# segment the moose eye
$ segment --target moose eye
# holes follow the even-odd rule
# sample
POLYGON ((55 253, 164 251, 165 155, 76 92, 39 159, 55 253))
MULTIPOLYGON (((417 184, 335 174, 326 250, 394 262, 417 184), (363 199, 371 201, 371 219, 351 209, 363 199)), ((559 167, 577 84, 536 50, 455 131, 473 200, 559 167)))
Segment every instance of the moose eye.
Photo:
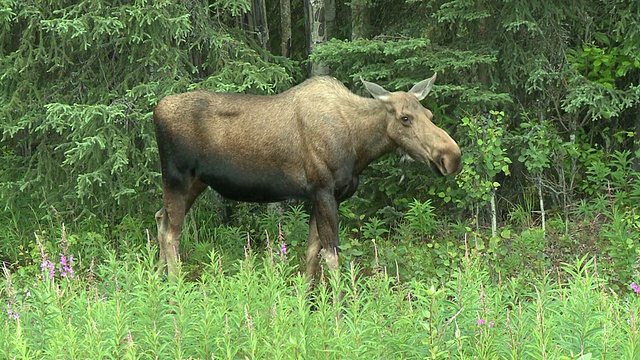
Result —
POLYGON ((405 115, 404 115, 400 117, 402 124, 407 126, 411 124, 411 118, 409 116, 405 115))

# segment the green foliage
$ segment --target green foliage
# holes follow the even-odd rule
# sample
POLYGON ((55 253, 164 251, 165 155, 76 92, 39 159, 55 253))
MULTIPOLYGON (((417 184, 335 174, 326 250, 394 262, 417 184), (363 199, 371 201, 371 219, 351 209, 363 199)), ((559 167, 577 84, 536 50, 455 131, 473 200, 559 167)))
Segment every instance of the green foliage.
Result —
POLYGON ((374 217, 369 219, 369 221, 363 225, 362 230, 363 236, 365 239, 378 240, 382 239, 384 234, 388 234, 389 230, 385 228, 385 223, 380 220, 376 217, 374 217))
MULTIPOLYGON (((636 78, 640 67, 640 59, 637 42, 640 37, 637 26, 624 21, 618 21, 611 19, 603 22, 612 21, 615 25, 611 28, 602 30, 602 32, 596 31, 591 35, 591 41, 586 41, 579 45, 568 50, 568 60, 572 69, 577 75, 570 79, 568 92, 566 97, 563 101, 563 109, 569 112, 579 112, 587 109, 590 116, 595 120, 602 118, 607 119, 620 116, 625 109, 633 107, 639 103, 638 84, 627 80, 636 78)), ((620 18, 637 15, 638 11, 638 4, 633 4, 626 9, 620 11, 620 18)))
POLYGON ((462 118, 462 125, 466 128, 468 137, 470 141, 470 146, 466 148, 463 154, 463 170, 457 177, 458 186, 465 192, 466 199, 461 197, 456 200, 460 206, 485 206, 491 198, 491 193, 501 185, 495 178, 499 173, 510 175, 509 165, 512 161, 508 154, 503 121, 504 112, 491 111, 489 116, 468 117, 462 118))
POLYGON ((414 199, 414 201, 409 204, 409 208, 405 215, 405 219, 408 223, 410 231, 416 235, 418 240, 423 240, 432 236, 437 230, 438 224, 436 220, 434 211, 435 209, 431 204, 430 200, 423 202, 414 199))
POLYGON ((607 241, 605 248, 605 252, 611 259, 611 266, 613 271, 618 274, 619 280, 622 282, 633 280, 633 276, 637 274, 640 263, 640 214, 637 214, 635 208, 624 210, 614 206, 611 213, 609 214, 610 222, 603 225, 602 234, 603 239, 607 241))
POLYGON ((519 142, 520 154, 518 161, 524 164, 529 171, 535 174, 540 172, 550 167, 552 151, 559 140, 560 140, 548 122, 542 121, 539 123, 531 119, 532 120, 520 122, 520 126, 523 130, 523 134, 515 138, 519 142))
POLYGON ((623 111, 636 105, 639 100, 638 91, 638 87, 633 85, 626 89, 612 89, 606 85, 599 83, 590 82, 579 76, 571 78, 569 83, 571 90, 563 100, 562 105, 563 110, 572 113, 579 113, 587 109, 590 116, 595 120, 602 118, 607 119, 621 115, 623 111))
MULTIPOLYGON (((333 75, 346 82, 356 82, 360 77, 372 80, 389 89, 407 90, 416 83, 429 77, 435 72, 442 73, 454 72, 459 73, 482 65, 496 62, 495 56, 488 54, 479 54, 475 52, 442 48, 434 44, 427 38, 394 39, 396 38, 383 38, 371 40, 361 39, 354 41, 332 40, 320 48, 313 54, 312 59, 325 62, 331 67, 333 75)), ((507 94, 483 90, 469 83, 467 78, 454 84, 446 82, 438 81, 431 95, 444 100, 455 97, 460 101, 473 104, 499 104, 510 100, 507 94)))
MULTIPOLYGON (((492 282, 482 257, 470 249, 447 281, 414 280, 402 282, 383 273, 366 276, 353 264, 340 276, 324 277, 311 293, 305 277, 296 272, 289 257, 270 252, 261 257, 249 250, 244 258, 227 268, 220 252, 211 251, 198 282, 187 281, 182 270, 175 282, 166 282, 155 266, 155 247, 128 247, 121 261, 112 253, 104 263, 75 264, 75 277, 62 277, 59 269, 51 279, 38 273, 27 275, 5 271, 0 295, 7 310, 0 325, 0 337, 7 346, 0 347, 0 357, 133 358, 148 356, 163 358, 336 358, 474 358, 609 358, 623 354, 628 358, 636 358, 640 343, 637 333, 639 297, 635 292, 619 295, 609 291, 607 280, 601 276, 593 258, 581 258, 561 266, 566 279, 554 283, 551 276, 523 285, 513 278, 497 283, 492 282)), ((42 256, 55 258, 43 251, 42 256)))
POLYGON ((623 77, 633 68, 640 68, 640 59, 633 59, 629 56, 623 53, 623 49, 616 47, 612 47, 607 37, 601 34, 596 36, 608 47, 602 48, 594 44, 583 44, 581 49, 570 49, 569 53, 570 55, 569 59, 574 70, 579 74, 584 76, 589 80, 601 84, 607 88, 612 89, 615 87, 615 79, 623 77))
POLYGON ((273 56, 253 46, 244 34, 232 32, 214 16, 218 7, 235 14, 249 9, 246 1, 208 3, 201 0, 184 4, 167 1, 131 1, 127 2, 85 1, 76 3, 7 1, 2 20, 0 115, 3 143, 2 164, 12 164, 2 169, 2 208, 6 209, 17 201, 26 201, 36 208, 45 209, 52 205, 63 214, 120 218, 125 213, 152 211, 157 205, 146 199, 159 199, 157 154, 151 121, 151 111, 159 99, 167 94, 199 88, 222 91, 268 93, 284 90, 291 85, 295 71, 293 62, 273 56))
POLYGON ((607 193, 614 197, 620 204, 631 205, 635 205, 640 199, 640 186, 636 180, 640 174, 635 170, 633 165, 634 159, 640 152, 637 152, 633 157, 630 151, 615 151, 611 154, 607 154, 603 151, 599 149, 588 148, 584 150, 582 159, 585 169, 585 180, 581 187, 588 195, 602 194, 607 193))

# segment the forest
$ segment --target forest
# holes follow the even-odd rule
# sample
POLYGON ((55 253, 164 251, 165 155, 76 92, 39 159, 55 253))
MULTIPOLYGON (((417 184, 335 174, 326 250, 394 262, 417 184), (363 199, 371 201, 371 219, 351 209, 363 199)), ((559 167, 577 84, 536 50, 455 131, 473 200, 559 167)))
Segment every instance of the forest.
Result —
POLYGON ((512 0, 182 0, 0 0, 0 258, 3 274, 0 290, 0 358, 258 358, 599 359, 640 359, 640 20, 640 2, 633 0, 516 1, 512 0), (303 274, 308 231, 309 204, 293 201, 274 204, 235 203, 207 190, 187 215, 179 250, 181 262, 178 280, 169 282, 159 267, 154 213, 162 207, 161 174, 151 113, 160 99, 168 95, 199 89, 222 92, 266 95, 280 93, 317 74, 333 76, 358 95, 369 96, 360 79, 403 92, 437 72, 437 82, 422 104, 434 113, 434 123, 454 137, 462 152, 462 171, 453 177, 438 177, 426 166, 391 152, 370 165, 362 175, 357 193, 340 205, 340 275, 323 274, 320 285, 312 289, 303 274))

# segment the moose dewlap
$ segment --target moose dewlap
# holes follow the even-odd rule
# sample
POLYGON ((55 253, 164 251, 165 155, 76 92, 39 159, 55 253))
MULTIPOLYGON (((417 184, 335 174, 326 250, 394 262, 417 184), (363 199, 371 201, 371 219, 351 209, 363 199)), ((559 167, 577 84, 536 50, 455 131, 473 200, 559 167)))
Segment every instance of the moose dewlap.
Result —
POLYGON ((431 165, 442 175, 456 174, 461 169, 461 152, 456 142, 443 130, 434 125, 432 112, 419 103, 431 92, 435 76, 420 82, 408 92, 389 92, 373 82, 362 82, 373 98, 366 98, 353 94, 337 80, 329 77, 314 77, 278 95, 262 96, 194 91, 165 97, 158 103, 153 116, 161 166, 164 206, 156 214, 161 263, 166 263, 170 277, 175 276, 179 238, 185 215, 199 194, 209 186, 228 199, 253 202, 274 202, 292 198, 310 200, 313 206, 310 216, 306 272, 311 279, 316 272, 321 255, 331 271, 338 269, 338 204, 355 193, 360 174, 367 165, 389 151, 400 148, 417 160, 431 165))

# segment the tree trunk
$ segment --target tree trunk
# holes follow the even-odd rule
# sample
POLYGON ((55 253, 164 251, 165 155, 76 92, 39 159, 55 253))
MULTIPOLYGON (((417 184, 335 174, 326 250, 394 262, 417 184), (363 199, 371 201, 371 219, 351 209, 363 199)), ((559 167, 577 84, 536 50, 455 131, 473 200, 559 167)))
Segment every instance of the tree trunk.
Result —
POLYGON ((351 0, 351 40, 355 40, 361 38, 366 38, 369 36, 370 22, 370 15, 369 8, 368 3, 367 5, 368 0, 351 0))
POLYGON ((291 57, 291 41, 292 35, 291 26, 292 28, 291 19, 291 0, 280 0, 281 32, 281 55, 287 57, 291 57))
POLYGON ((267 19, 266 5, 265 0, 253 0, 252 3, 251 14, 252 12, 254 20, 254 24, 253 31, 255 32, 255 36, 259 44, 262 48, 266 50, 270 50, 270 40, 267 19))
POLYGON ((538 189, 539 201, 541 216, 541 224, 543 232, 544 233, 546 234, 546 215, 544 205, 544 201, 542 187, 543 187, 542 180, 542 170, 540 170, 538 174, 538 183, 537 185, 538 189))
POLYGON ((492 237, 496 238, 497 232, 497 219, 496 198, 496 193, 495 189, 492 185, 491 187, 490 194, 490 203, 491 221, 492 237))
MULTIPOLYGON (((636 103, 635 108, 636 113, 635 124, 635 130, 634 153, 637 153, 640 149, 640 103, 636 103)), ((636 172, 640 172, 640 160, 638 156, 634 156, 633 168, 636 172)))
POLYGON ((265 0, 252 0, 250 10, 237 18, 236 25, 239 28, 250 32, 263 50, 270 50, 268 25, 266 15, 266 7, 265 0))
POLYGON ((333 37, 336 21, 336 5, 335 0, 324 0, 325 12, 325 42, 329 40, 333 37))
MULTIPOLYGON (((325 0, 304 0, 305 15, 305 19, 307 34, 308 52, 311 56, 319 46, 325 43, 327 39, 326 28, 325 0)), ((310 64, 310 75, 312 76, 328 74, 328 68, 323 62, 313 61, 310 64)))
MULTIPOLYGON (((483 90, 488 90, 492 87, 489 78, 489 68, 488 64, 483 62, 483 63, 478 64, 478 79, 483 86, 483 90)), ((478 38, 480 43, 485 43, 487 38, 486 33, 487 26, 486 25, 486 19, 484 18, 479 19, 478 38)))

